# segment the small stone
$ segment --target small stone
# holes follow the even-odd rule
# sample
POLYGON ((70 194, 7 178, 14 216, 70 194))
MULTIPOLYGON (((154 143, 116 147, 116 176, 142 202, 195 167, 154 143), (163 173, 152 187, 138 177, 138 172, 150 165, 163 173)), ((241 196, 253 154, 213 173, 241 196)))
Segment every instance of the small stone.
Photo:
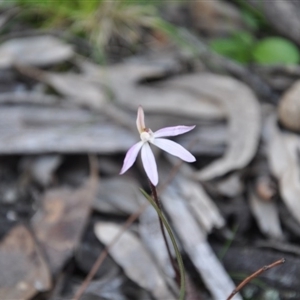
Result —
POLYGON ((297 81, 290 89, 289 88, 285 94, 284 94, 279 103, 278 110, 278 116, 280 121, 282 125, 288 129, 295 131, 300 132, 300 81, 297 81))

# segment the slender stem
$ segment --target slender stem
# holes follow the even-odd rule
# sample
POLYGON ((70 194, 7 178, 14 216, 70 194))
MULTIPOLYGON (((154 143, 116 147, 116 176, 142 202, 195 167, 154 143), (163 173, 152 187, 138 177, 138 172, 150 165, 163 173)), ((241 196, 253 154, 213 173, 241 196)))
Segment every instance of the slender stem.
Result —
POLYGON ((180 273, 180 289, 179 300, 184 300, 185 292, 185 272, 183 263, 181 255, 178 247, 176 241, 175 237, 169 224, 161 210, 157 205, 151 196, 148 195, 145 191, 141 189, 141 192, 150 203, 156 211, 159 217, 162 221, 168 233, 174 248, 177 260, 178 266, 180 273))
POLYGON ((271 264, 263 267, 249 276, 238 285, 232 292, 227 299, 227 300, 231 300, 235 294, 236 294, 247 284, 253 279, 255 278, 264 272, 272 268, 282 264, 285 262, 285 259, 283 258, 271 264))
MULTIPOLYGON (((164 226, 162 221, 160 217, 159 216, 159 221, 160 227, 162 234, 166 247, 169 258, 172 266, 174 270, 175 276, 175 280, 178 286, 180 286, 180 273, 177 265, 172 255, 168 241, 166 235, 164 226)), ((156 188, 151 182, 149 179, 150 189, 151 187, 152 196, 158 208, 162 211, 162 205, 160 200, 159 199, 156 188)))

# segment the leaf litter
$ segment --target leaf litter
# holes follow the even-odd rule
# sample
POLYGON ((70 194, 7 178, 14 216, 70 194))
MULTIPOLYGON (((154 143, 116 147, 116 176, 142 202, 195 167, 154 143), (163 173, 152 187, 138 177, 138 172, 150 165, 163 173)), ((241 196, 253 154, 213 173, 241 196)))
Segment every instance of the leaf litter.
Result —
POLYGON ((279 240, 283 240, 283 233, 280 222, 279 217, 278 209, 274 201, 267 201, 262 199, 254 192, 252 188, 249 188, 249 200, 250 208, 260 228, 262 233, 271 238, 279 240))
POLYGON ((49 189, 41 200, 42 207, 34 216, 32 220, 32 227, 38 241, 47 257, 52 274, 57 274, 63 267, 66 261, 71 257, 81 238, 91 210, 92 203, 95 197, 97 182, 96 178, 91 177, 83 186, 76 189, 72 189, 64 187, 55 189, 49 189))
MULTIPOLYGON (((231 198, 236 201, 243 196, 242 176, 232 172, 248 170, 248 166, 259 150, 266 152, 273 175, 278 179, 280 195, 293 217, 299 222, 300 218, 297 198, 299 194, 299 172, 298 163, 299 141, 298 135, 282 131, 273 119, 266 135, 267 150, 258 148, 261 132, 261 106, 252 91, 242 83, 232 78, 201 71, 190 75, 183 75, 183 67, 176 57, 150 62, 142 58, 102 68, 75 55, 72 47, 53 37, 31 39, 32 45, 25 45, 26 38, 12 40, 0 45, 0 53, 6 53, 0 66, 13 68, 27 79, 38 81, 55 91, 36 91, 26 82, 20 90, 0 94, 0 154, 30 154, 49 155, 34 159, 26 167, 34 179, 32 184, 37 184, 45 193, 35 195, 39 200, 37 212, 30 222, 38 243, 31 241, 36 252, 41 248, 45 256, 45 278, 43 290, 50 289, 50 273, 58 274, 68 262, 81 242, 81 237, 91 218, 96 221, 95 234, 106 246, 121 228, 119 220, 133 213, 140 207, 142 198, 137 192, 139 184, 132 178, 115 178, 115 166, 119 164, 116 154, 125 152, 137 139, 131 129, 133 112, 140 103, 150 113, 167 124, 184 118, 200 127, 199 131, 185 137, 186 146, 194 139, 199 139, 194 149, 198 156, 218 158, 214 161, 205 162, 198 170, 183 165, 173 182, 168 185, 161 197, 167 214, 171 220, 183 250, 192 262, 213 299, 219 300, 233 291, 234 285, 206 239, 215 230, 223 230, 227 222, 221 207, 216 207, 215 200, 231 198), (66 153, 98 153, 102 161, 107 161, 113 154, 113 163, 99 170, 104 177, 93 187, 87 182, 80 187, 51 186, 57 184, 59 168, 67 168, 60 159, 66 153), (43 71, 35 67, 46 67, 71 60, 80 69, 57 73, 53 69, 43 71), (29 51, 35 45, 37 49, 50 48, 38 57, 29 51), (210 188, 214 183, 218 183, 217 193, 210 193, 210 188), (21 56, 22 50, 26 55, 21 56)), ((135 232, 127 231, 110 251, 110 255, 124 269, 126 276, 112 272, 111 277, 92 281, 84 297, 123 297, 120 287, 128 277, 160 299, 161 295, 173 297, 169 286, 172 273, 157 228, 148 225, 156 219, 149 206, 141 216, 138 229, 140 237, 135 232), (105 287, 108 279, 117 289, 116 293, 105 287), (104 292, 95 292, 99 288, 104 292), (138 275, 141 271, 144 277, 138 275)), ((281 239, 284 234, 280 227, 276 202, 265 203, 250 189, 250 206, 262 232, 269 237, 281 239)), ((77 256, 76 262, 84 273, 88 272, 91 265, 79 263, 83 259, 77 256)), ((161 172, 168 178, 164 159, 160 157, 161 172)), ((36 294, 40 289, 30 286, 30 295, 36 294)), ((22 299, 31 299, 25 292, 22 299)), ((92 245, 89 236, 85 243, 92 245)))
POLYGON ((277 119, 275 115, 271 115, 267 122, 267 129, 269 134, 268 145, 268 160, 272 174, 278 179, 279 187, 279 191, 282 198, 292 216, 300 223, 300 203, 298 200, 298 196, 300 192, 300 183, 299 156, 300 140, 298 135, 290 133, 285 133, 280 131, 277 124, 277 119))
POLYGON ((7 68, 12 66, 17 63, 42 67, 57 64, 63 62, 71 58, 74 54, 74 52, 71 45, 64 43, 59 39, 52 36, 42 35, 40 36, 28 37, 11 39, 3 43, 0 47, 0 68, 7 68))
POLYGON ((0 278, 0 299, 29 300, 35 295, 40 292, 48 291, 51 287, 51 274, 46 260, 43 255, 43 251, 38 247, 32 234, 24 225, 17 225, 9 232, 1 242, 0 247, 0 265, 2 270, 0 278))
MULTIPOLYGON (((129 231, 126 231, 113 246, 110 250, 110 253, 113 257, 122 267, 129 278, 153 294, 156 299, 176 299, 170 292, 162 275, 161 271, 148 253, 139 239, 129 231)), ((120 230, 122 227, 114 223, 108 223, 100 222, 95 225, 95 234, 106 246, 110 243, 120 230)))
MULTIPOLYGON (((193 213, 193 208, 188 206, 187 198, 183 196, 184 191, 180 191, 180 186, 181 180, 176 178, 165 190, 161 195, 162 203, 167 212, 182 243, 183 248, 187 252, 195 267, 201 276, 203 281, 213 297, 213 299, 221 299, 225 295, 229 295, 234 288, 234 284, 217 258, 206 240, 207 230, 202 224, 204 224, 205 216, 196 220, 193 213), (198 226, 200 222, 202 226, 198 226)), ((210 199, 201 198, 204 203, 210 199)), ((168 166, 166 164, 163 170, 168 170, 168 166)), ((238 294, 236 299, 242 299, 238 294)), ((222 222, 222 220, 215 220, 215 222, 222 222)), ((219 226, 223 223, 217 223, 216 226, 219 226)), ((197 198, 198 201, 202 200, 197 198)))

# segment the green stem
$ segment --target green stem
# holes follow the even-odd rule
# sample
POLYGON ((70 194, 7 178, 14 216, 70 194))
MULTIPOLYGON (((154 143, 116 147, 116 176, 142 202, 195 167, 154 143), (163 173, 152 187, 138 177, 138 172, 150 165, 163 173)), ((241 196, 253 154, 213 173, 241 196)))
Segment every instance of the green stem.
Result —
POLYGON ((150 195, 149 195, 142 189, 140 189, 142 193, 145 197, 150 203, 156 211, 158 215, 162 221, 169 235, 173 245, 175 252, 177 260, 180 273, 180 289, 179 300, 184 300, 185 292, 185 272, 183 263, 181 255, 178 247, 176 243, 175 237, 169 224, 162 212, 156 204, 150 195))
MULTIPOLYGON (((172 255, 166 235, 164 226, 162 221, 160 217, 159 219, 158 217, 162 234, 166 247, 170 262, 174 270, 176 284, 180 287, 180 272, 178 268, 177 264, 172 255)), ((162 206, 158 196, 157 193, 156 187, 152 184, 150 180, 149 181, 150 186, 152 193, 152 197, 155 203, 160 210, 161 212, 162 210, 162 206)))

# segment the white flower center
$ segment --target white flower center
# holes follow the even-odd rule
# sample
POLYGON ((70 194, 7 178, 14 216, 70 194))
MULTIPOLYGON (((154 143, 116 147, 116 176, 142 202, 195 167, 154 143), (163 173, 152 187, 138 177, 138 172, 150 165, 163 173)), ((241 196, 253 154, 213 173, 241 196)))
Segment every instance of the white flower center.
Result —
POLYGON ((140 137, 143 142, 148 142, 152 140, 153 140, 153 133, 149 128, 148 131, 143 131, 140 135, 140 137))

